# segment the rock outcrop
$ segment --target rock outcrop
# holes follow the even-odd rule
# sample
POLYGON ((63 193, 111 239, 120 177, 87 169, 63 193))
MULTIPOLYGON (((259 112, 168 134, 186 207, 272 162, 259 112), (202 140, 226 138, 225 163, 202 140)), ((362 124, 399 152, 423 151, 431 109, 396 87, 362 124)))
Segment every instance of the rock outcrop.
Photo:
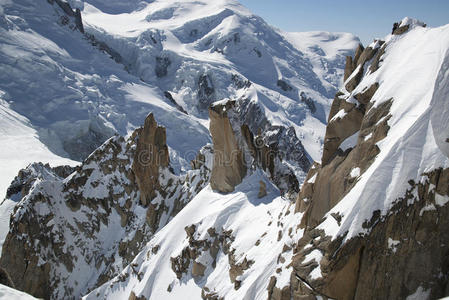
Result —
POLYGON ((419 183, 411 182, 406 194, 398 198, 388 215, 381 217, 380 212, 375 212, 371 220, 367 220, 363 225, 369 234, 352 239, 342 245, 342 237, 333 241, 320 230, 309 230, 297 246, 297 253, 293 261, 295 275, 291 282, 290 292, 298 297, 309 297, 322 296, 334 299, 403 299, 419 290, 428 291, 428 299, 437 299, 447 295, 449 278, 448 259, 446 254, 449 250, 447 242, 449 238, 446 228, 449 214, 449 206, 445 205, 445 201, 449 201, 449 169, 440 168, 422 175, 426 179, 419 183), (303 263, 305 256, 313 251, 320 251, 324 256, 319 264, 303 263), (311 278, 310 272, 319 267, 323 277, 316 279, 311 278))
MULTIPOLYGON (((405 192, 394 199, 387 211, 373 210, 371 217, 361 222, 361 233, 351 235, 348 223, 357 221, 345 219, 347 211, 334 209, 357 184, 361 175, 373 166, 381 151, 379 145, 389 136, 394 103, 398 99, 373 99, 383 83, 370 81, 362 86, 363 76, 350 84, 367 62, 371 64, 365 76, 377 71, 387 46, 378 40, 374 47, 360 48, 355 57, 348 59, 347 70, 354 70, 347 76, 345 89, 336 95, 330 113, 321 165, 315 162, 307 176, 296 203, 296 211, 303 213, 301 226, 306 231, 295 247, 290 284, 281 289, 271 286, 268 293, 270 299, 365 299, 405 299, 412 294, 427 299, 437 299, 447 295, 449 286, 448 245, 449 236, 445 229, 449 212, 449 169, 430 160, 425 172, 418 174, 418 180, 410 179, 404 188, 405 192), (330 237, 326 226, 334 223, 336 228, 341 228, 345 222, 349 230, 330 237)), ((417 23, 406 19, 406 25, 395 28, 395 35, 417 23)), ((360 205, 355 209, 367 211, 371 208, 360 205)))
POLYGON ((63 0, 47 0, 48 2, 49 3, 53 5, 55 3, 61 8, 66 15, 74 19, 74 23, 76 27, 77 30, 84 34, 84 27, 83 25, 81 13, 79 8, 76 8, 75 10, 71 7, 69 3, 63 0))
POLYGON ((210 125, 210 131, 212 136, 214 147, 214 166, 212 171, 210 184, 213 189, 225 193, 232 192, 237 185, 240 184, 247 171, 246 163, 243 156, 243 152, 238 143, 227 112, 233 107, 234 103, 230 101, 223 105, 217 105, 213 106, 209 109, 210 125))
POLYGON ((210 130, 214 145, 214 165, 211 178, 211 185, 214 190, 226 193, 233 191, 235 186, 239 184, 247 172, 259 168, 265 171, 283 194, 292 199, 296 197, 299 190, 299 182, 303 180, 305 173, 310 168, 310 161, 303 146, 297 137, 294 128, 287 128, 283 126, 273 126, 268 121, 258 105, 245 98, 235 100, 229 100, 212 105, 209 110, 210 120, 210 130))
POLYGON ((197 169, 189 171, 183 176, 176 176, 170 172, 167 146, 165 142, 165 129, 157 125, 152 113, 146 119, 143 127, 136 130, 128 140, 115 135, 94 152, 78 167, 74 169, 67 167, 51 168, 47 165, 34 164, 19 172, 8 192, 18 203, 11 217, 10 230, 4 243, 0 264, 10 275, 16 288, 38 297, 46 299, 77 298, 113 277, 131 262, 154 233, 172 219, 208 182, 211 168, 211 158, 210 147, 205 147, 199 155, 203 158, 197 169))
POLYGON ((145 120, 144 127, 136 131, 136 133, 139 137, 136 147, 136 151, 132 167, 140 193, 140 200, 142 205, 147 206, 156 196, 156 191, 160 189, 159 182, 159 168, 167 168, 169 164, 169 159, 168 148, 166 144, 166 133, 164 127, 158 126, 152 113, 145 120))

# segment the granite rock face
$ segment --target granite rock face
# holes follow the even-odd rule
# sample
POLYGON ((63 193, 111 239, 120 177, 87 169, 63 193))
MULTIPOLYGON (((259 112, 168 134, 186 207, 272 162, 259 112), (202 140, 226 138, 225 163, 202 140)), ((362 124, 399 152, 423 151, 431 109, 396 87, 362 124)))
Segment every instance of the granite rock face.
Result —
POLYGON ((216 105, 210 108, 209 112, 210 120, 210 130, 214 145, 214 165, 211 177, 211 187, 215 190, 225 193, 232 192, 237 185, 240 184, 243 178, 246 174, 246 162, 244 161, 243 152, 237 143, 236 137, 227 113, 229 109, 231 109, 234 104, 233 102, 228 102, 224 105, 216 105))
POLYGON ((281 191, 281 193, 294 200, 299 190, 299 182, 304 181, 305 173, 310 168, 310 161, 302 144, 296 135, 294 128, 287 128, 283 126, 274 126, 268 121, 258 105, 245 98, 235 100, 228 100, 211 106, 209 110, 210 120, 210 130, 214 145, 214 165, 211 178, 211 185, 213 189, 224 193, 232 192, 235 186, 240 183, 247 173, 259 168, 269 174, 270 178, 281 191))
MULTIPOLYGON (((386 43, 375 40, 374 47, 360 48, 354 58, 347 58, 346 88, 336 95, 330 111, 322 160, 312 166, 297 198, 296 211, 303 214, 301 225, 305 234, 298 242, 294 251, 290 284, 281 289, 269 285, 268 299, 405 299, 411 295, 420 295, 426 299, 438 299, 448 294, 449 271, 447 253, 449 235, 445 229, 449 212, 449 170, 430 161, 425 172, 419 174, 418 181, 405 178, 405 192, 394 199, 387 211, 374 210, 371 217, 361 224, 362 232, 352 237, 348 231, 336 236, 326 235, 326 228, 321 225, 328 218, 339 227, 346 221, 345 216, 333 210, 356 185, 361 177, 375 162, 381 151, 379 146, 392 130, 393 107, 397 98, 371 100, 384 83, 368 81, 370 83, 360 86, 364 77, 378 70, 386 49, 386 43), (367 69, 359 79, 359 68, 367 69)), ((398 26, 394 30, 394 35, 403 34, 409 29, 408 25, 398 26)), ((438 134, 432 133, 432 138, 442 138, 438 134)), ((442 97, 436 91, 433 97, 442 97)), ((374 189, 372 193, 383 193, 374 189)), ((367 207, 358 207, 361 211, 367 207)), ((439 89, 444 90, 438 82, 439 89)))
POLYGON ((146 119, 143 128, 136 131, 139 136, 136 147, 136 152, 132 167, 140 193, 140 200, 142 205, 146 206, 156 196, 156 192, 159 188, 159 168, 167 168, 169 164, 168 148, 166 144, 166 135, 165 128, 158 126, 152 113, 146 119))

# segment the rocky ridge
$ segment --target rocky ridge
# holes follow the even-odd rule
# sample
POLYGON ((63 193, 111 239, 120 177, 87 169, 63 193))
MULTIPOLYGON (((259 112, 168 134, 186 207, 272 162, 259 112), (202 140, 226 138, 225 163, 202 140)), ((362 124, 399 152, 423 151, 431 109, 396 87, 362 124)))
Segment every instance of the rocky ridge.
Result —
POLYGON ((214 166, 211 177, 211 185, 213 189, 222 192, 232 192, 235 186, 240 184, 248 171, 253 172, 257 169, 265 171, 273 182, 287 198, 294 199, 299 191, 299 182, 303 182, 305 174, 310 166, 310 160, 301 142, 297 137, 294 128, 286 128, 282 126, 273 126, 266 118, 258 105, 246 98, 224 101, 213 104, 209 110, 210 120, 210 129, 214 145, 214 166))
POLYGON ((11 228, 4 245, 0 264, 10 275, 17 288, 43 299, 76 298, 116 275, 130 262, 156 231, 162 227, 185 206, 194 195, 200 191, 209 180, 211 167, 210 148, 206 147, 201 152, 195 169, 180 177, 170 173, 167 149, 165 142, 165 130, 156 123, 151 113, 142 128, 137 129, 129 139, 118 136, 111 138, 92 154, 78 167, 73 170, 67 167, 51 168, 47 165, 34 164, 19 173, 9 190, 12 198, 16 198, 18 202, 11 218, 11 228), (93 275, 86 278, 86 272, 93 275))
MULTIPOLYGON (((379 159, 383 139, 392 136, 392 128, 397 121, 392 121, 397 110, 394 106, 397 101, 407 101, 407 98, 394 98, 380 99, 375 93, 389 83, 371 80, 384 68, 395 67, 382 64, 384 59, 401 39, 405 40, 418 32, 425 32, 423 23, 407 18, 394 25, 393 36, 387 37, 387 42, 378 40, 366 48, 360 45, 353 57, 348 57, 345 72, 345 88, 335 96, 329 117, 322 160, 321 164, 315 163, 309 172, 296 202, 296 211, 304 214, 300 226, 306 230, 295 248, 291 264, 293 268, 289 284, 280 289, 269 286, 269 299, 379 299, 404 299, 412 295, 428 299, 435 299, 447 295, 449 274, 447 269, 446 246, 448 237, 445 230, 448 208, 449 175, 445 153, 434 154, 440 157, 439 161, 430 161, 423 172, 417 174, 417 178, 404 178, 409 181, 402 188, 404 193, 391 200, 392 205, 385 210, 373 210, 370 218, 364 220, 359 234, 351 233, 351 227, 333 236, 328 233, 331 227, 341 228, 347 221, 347 212, 339 212, 336 208, 356 186, 365 172, 379 159)), ((436 91, 429 104, 435 105, 439 96, 436 91)), ((370 206, 355 208, 369 213, 370 206)), ((429 147, 438 152, 437 143, 433 142, 429 147)), ((447 65, 443 63, 440 72, 445 73, 447 65)), ((419 131, 414 130, 411 134, 419 138, 419 131)), ((429 115, 424 114, 425 122, 430 123, 429 115)), ((382 193, 378 190, 371 193, 382 193)))
MULTIPOLYGON (((115 136, 107 141, 76 168, 34 164, 21 171, 8 190, 8 197, 18 201, 0 262, 18 288, 44 298, 76 298, 87 294, 86 298, 144 299, 166 295, 173 297, 190 293, 204 299, 240 298, 271 299, 330 299, 403 298, 415 294, 435 298, 447 294, 448 264, 446 257, 447 204, 449 200, 449 166, 446 151, 447 138, 438 123, 445 115, 434 110, 444 100, 448 57, 434 63, 441 73, 426 77, 436 78, 435 88, 417 102, 414 94, 392 94, 386 91, 389 85, 400 86, 401 81, 382 80, 389 68, 395 68, 394 51, 409 39, 423 48, 418 38, 442 39, 434 48, 446 51, 444 28, 426 30, 421 22, 405 19, 393 27, 393 34, 383 41, 377 40, 367 47, 359 46, 354 56, 347 59, 344 86, 335 97, 329 115, 321 164, 316 162, 305 177, 310 161, 294 125, 273 125, 257 84, 237 75, 231 77, 237 97, 209 105, 217 99, 214 75, 207 73, 198 76, 198 110, 209 108, 210 130, 214 145, 205 145, 191 162, 192 169, 181 176, 173 173, 166 129, 156 123, 153 113, 146 118, 144 126, 127 138, 115 136), (386 162, 388 172, 404 177, 399 181, 392 176, 391 180, 398 189, 396 195, 386 194, 382 207, 365 205, 366 194, 357 193, 359 186, 393 189, 375 179, 368 183, 363 181, 385 158, 385 141, 395 145, 396 150, 386 162), (406 149, 418 163, 416 175, 407 171, 396 154, 406 149), (417 114, 398 110, 410 98, 415 105, 424 103, 424 109, 417 114), (403 117, 407 113, 409 118, 419 115, 405 135, 397 135, 398 129, 409 126, 403 117), (358 197, 355 205, 347 202, 355 193, 358 197), (296 208, 288 199, 296 198, 296 208), (423 149, 419 156, 415 149, 423 149)), ((319 110, 309 96, 296 90, 290 79, 277 79, 276 84, 283 94, 297 91, 303 105, 313 114, 319 110)), ((205 32, 196 30, 197 23, 189 23, 174 32, 182 39, 185 30, 190 30, 188 41, 204 42, 205 32)), ((156 59, 154 71, 157 77, 164 78, 170 73, 173 55, 156 59)), ((215 53, 232 53, 219 43, 240 43, 245 37, 233 35, 232 39, 212 45, 215 53)), ((171 91, 164 96, 184 115, 192 114, 179 104, 177 95, 171 91)), ((69 6, 75 27, 81 31, 81 16, 69 6)), ((253 48, 250 55, 265 57, 266 52, 253 48)), ((225 9, 218 17, 225 19, 232 13, 225 9)), ((55 0, 59 8, 66 12, 64 2, 55 0)), ((420 58, 420 51, 410 53, 420 58)))

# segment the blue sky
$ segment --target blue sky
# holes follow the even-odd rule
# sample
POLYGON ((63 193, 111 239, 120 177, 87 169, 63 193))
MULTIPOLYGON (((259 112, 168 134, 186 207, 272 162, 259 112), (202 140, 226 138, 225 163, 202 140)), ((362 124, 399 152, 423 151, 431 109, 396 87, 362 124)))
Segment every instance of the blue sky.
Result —
POLYGON ((393 23, 400 20, 406 16, 418 18, 432 27, 449 24, 449 0, 374 0, 370 1, 358 0, 346 0, 342 1, 334 0, 239 0, 242 4, 249 8, 252 12, 264 18, 268 23, 286 31, 309 31, 314 30, 351 32, 359 36, 364 44, 370 43, 375 36, 381 38, 390 33, 393 23))

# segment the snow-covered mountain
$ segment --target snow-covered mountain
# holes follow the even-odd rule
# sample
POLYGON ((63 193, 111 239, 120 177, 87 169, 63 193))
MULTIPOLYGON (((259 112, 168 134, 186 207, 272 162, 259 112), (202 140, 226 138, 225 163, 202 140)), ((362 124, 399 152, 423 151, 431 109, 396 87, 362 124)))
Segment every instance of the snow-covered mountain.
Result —
MULTIPOLYGON (((165 225, 208 181, 219 182, 222 178, 221 172, 211 173, 212 138, 209 132, 209 105, 220 100, 231 99, 233 106, 228 112, 232 128, 241 127, 233 138, 246 157, 253 157, 244 166, 250 173, 265 174, 267 190, 274 189, 291 198, 295 198, 312 159, 319 159, 323 141, 326 117, 329 111, 331 97, 341 85, 345 56, 354 52, 359 40, 354 35, 338 33, 314 33, 298 42, 296 37, 273 28, 235 1, 216 1, 212 3, 197 1, 37 1, 2 1, 0 13, 1 34, 0 63, 3 71, 0 80, 2 124, 1 138, 5 145, 1 151, 1 194, 8 196, 0 207, 2 226, 2 242, 9 229, 9 215, 13 210, 18 219, 27 218, 26 222, 52 227, 44 241, 66 241, 63 249, 45 243, 19 253, 23 262, 35 256, 34 266, 44 273, 38 285, 33 280, 21 283, 20 290, 33 290, 35 295, 47 297, 51 286, 53 297, 81 295, 123 269, 151 236, 165 225), (144 123, 149 113, 167 130, 166 141, 169 169, 157 175, 157 186, 165 191, 155 199, 154 194, 148 195, 150 204, 141 199, 148 188, 143 188, 137 169, 129 171, 134 159, 135 149, 127 145, 141 138, 134 130, 144 123), (105 223, 107 228, 96 233, 95 238, 79 228, 86 218, 93 222, 90 201, 96 202, 112 197, 122 222, 134 223, 118 231, 116 215, 111 213, 109 204, 105 206, 105 215, 98 214, 94 219, 105 223), (82 245, 97 254, 79 261, 87 249, 70 256, 66 251, 82 245), (131 252, 119 250, 126 239, 139 241, 131 252), (114 137, 87 158, 89 154, 114 134, 124 135, 126 139, 114 137), (123 150, 110 157, 103 157, 109 147, 123 150), (111 229, 116 235, 106 245, 101 242, 111 229), (47 202, 45 210, 38 204, 41 196, 56 200, 47 202), (22 170, 6 191, 18 170, 36 161, 52 164, 32 164, 22 170), (72 213, 60 207, 62 198, 67 200, 72 213), (167 195, 167 187, 158 180, 168 180, 173 190, 167 195), (132 186, 123 194, 116 184, 132 186), (88 206, 83 210, 84 218, 77 210, 81 202, 88 206), (141 215, 138 211, 148 209, 149 204, 154 212, 141 215), (88 270, 93 275, 88 278, 79 277, 88 270), (72 269, 69 259, 77 267, 67 275, 67 268, 72 269), (84 240, 93 238, 94 242, 87 247, 84 240), (257 150, 250 140, 254 136, 257 142, 257 150), (99 259, 105 261, 104 267, 96 265, 99 259), (177 196, 183 189, 188 191, 187 195, 177 196), (119 167, 118 173, 110 174, 111 169, 119 167), (136 205, 122 206, 132 200, 136 205), (39 212, 28 214, 36 208, 39 212)), ((8 249, 19 241, 10 236, 8 249)), ((35 239, 33 228, 28 238, 35 239)))
POLYGON ((0 282, 45 299, 375 299, 432 299, 447 295, 447 227, 449 194, 448 101, 448 71, 449 27, 429 28, 419 21, 407 18, 395 24, 391 35, 364 48, 352 34, 320 32, 286 33, 274 28, 235 1, 153 1, 53 0, 41 1, 19 0, 0 2, 0 64, 4 71, 0 77, 2 138, 7 145, 1 152, 2 181, 11 181, 0 209, 5 238, 0 262, 0 282), (27 165, 12 181, 12 174, 36 159, 44 162, 27 165))
POLYGON ((313 166, 303 186, 295 210, 289 202, 270 193, 260 199, 257 194, 259 180, 268 181, 263 175, 255 173, 245 178, 235 191, 225 196, 206 187, 165 227, 154 236, 143 250, 120 275, 87 295, 86 299, 122 299, 128 297, 135 299, 176 299, 184 297, 192 299, 355 299, 434 299, 447 295, 448 270, 444 267, 447 262, 447 223, 449 195, 449 160, 447 154, 447 90, 449 27, 427 28, 420 22, 406 18, 396 26, 394 33, 364 48, 360 46, 354 57, 347 60, 345 84, 335 98, 329 118, 322 162, 313 166))
MULTIPOLYGON (((211 102, 228 98, 247 98, 260 106, 271 125, 293 126, 298 137, 303 141, 309 156, 315 159, 319 158, 329 100, 341 83, 336 75, 342 72, 345 55, 353 53, 358 41, 355 37, 341 34, 323 34, 322 42, 314 45, 322 57, 321 66, 317 66, 316 57, 300 51, 279 32, 236 2, 230 1, 199 2, 179 1, 88 1, 72 1, 72 14, 75 8, 82 8, 82 16, 84 35, 77 30, 76 19, 64 11, 64 1, 33 1, 22 0, 2 2, 0 62, 3 70, 0 81, 4 109, 9 108, 16 113, 34 130, 36 138, 51 152, 58 156, 80 161, 115 132, 125 136, 141 125, 149 111, 157 114, 159 122, 170 131, 183 133, 169 136, 168 144, 174 169, 178 172, 189 168, 189 153, 197 151, 211 140, 207 128, 207 107, 211 102), (322 45, 331 47, 329 55, 319 50, 322 45), (251 87, 245 88, 248 80, 252 82, 251 87), (321 73, 330 74, 326 79, 321 73), (111 60, 110 54, 118 63, 111 60)), ((16 156, 17 165, 2 164, 2 196, 18 165, 24 167, 36 158, 28 159, 28 152, 18 143, 17 150, 6 153, 2 158, 12 154, 16 156)), ((37 159, 52 163, 52 158, 41 156, 37 159)))

